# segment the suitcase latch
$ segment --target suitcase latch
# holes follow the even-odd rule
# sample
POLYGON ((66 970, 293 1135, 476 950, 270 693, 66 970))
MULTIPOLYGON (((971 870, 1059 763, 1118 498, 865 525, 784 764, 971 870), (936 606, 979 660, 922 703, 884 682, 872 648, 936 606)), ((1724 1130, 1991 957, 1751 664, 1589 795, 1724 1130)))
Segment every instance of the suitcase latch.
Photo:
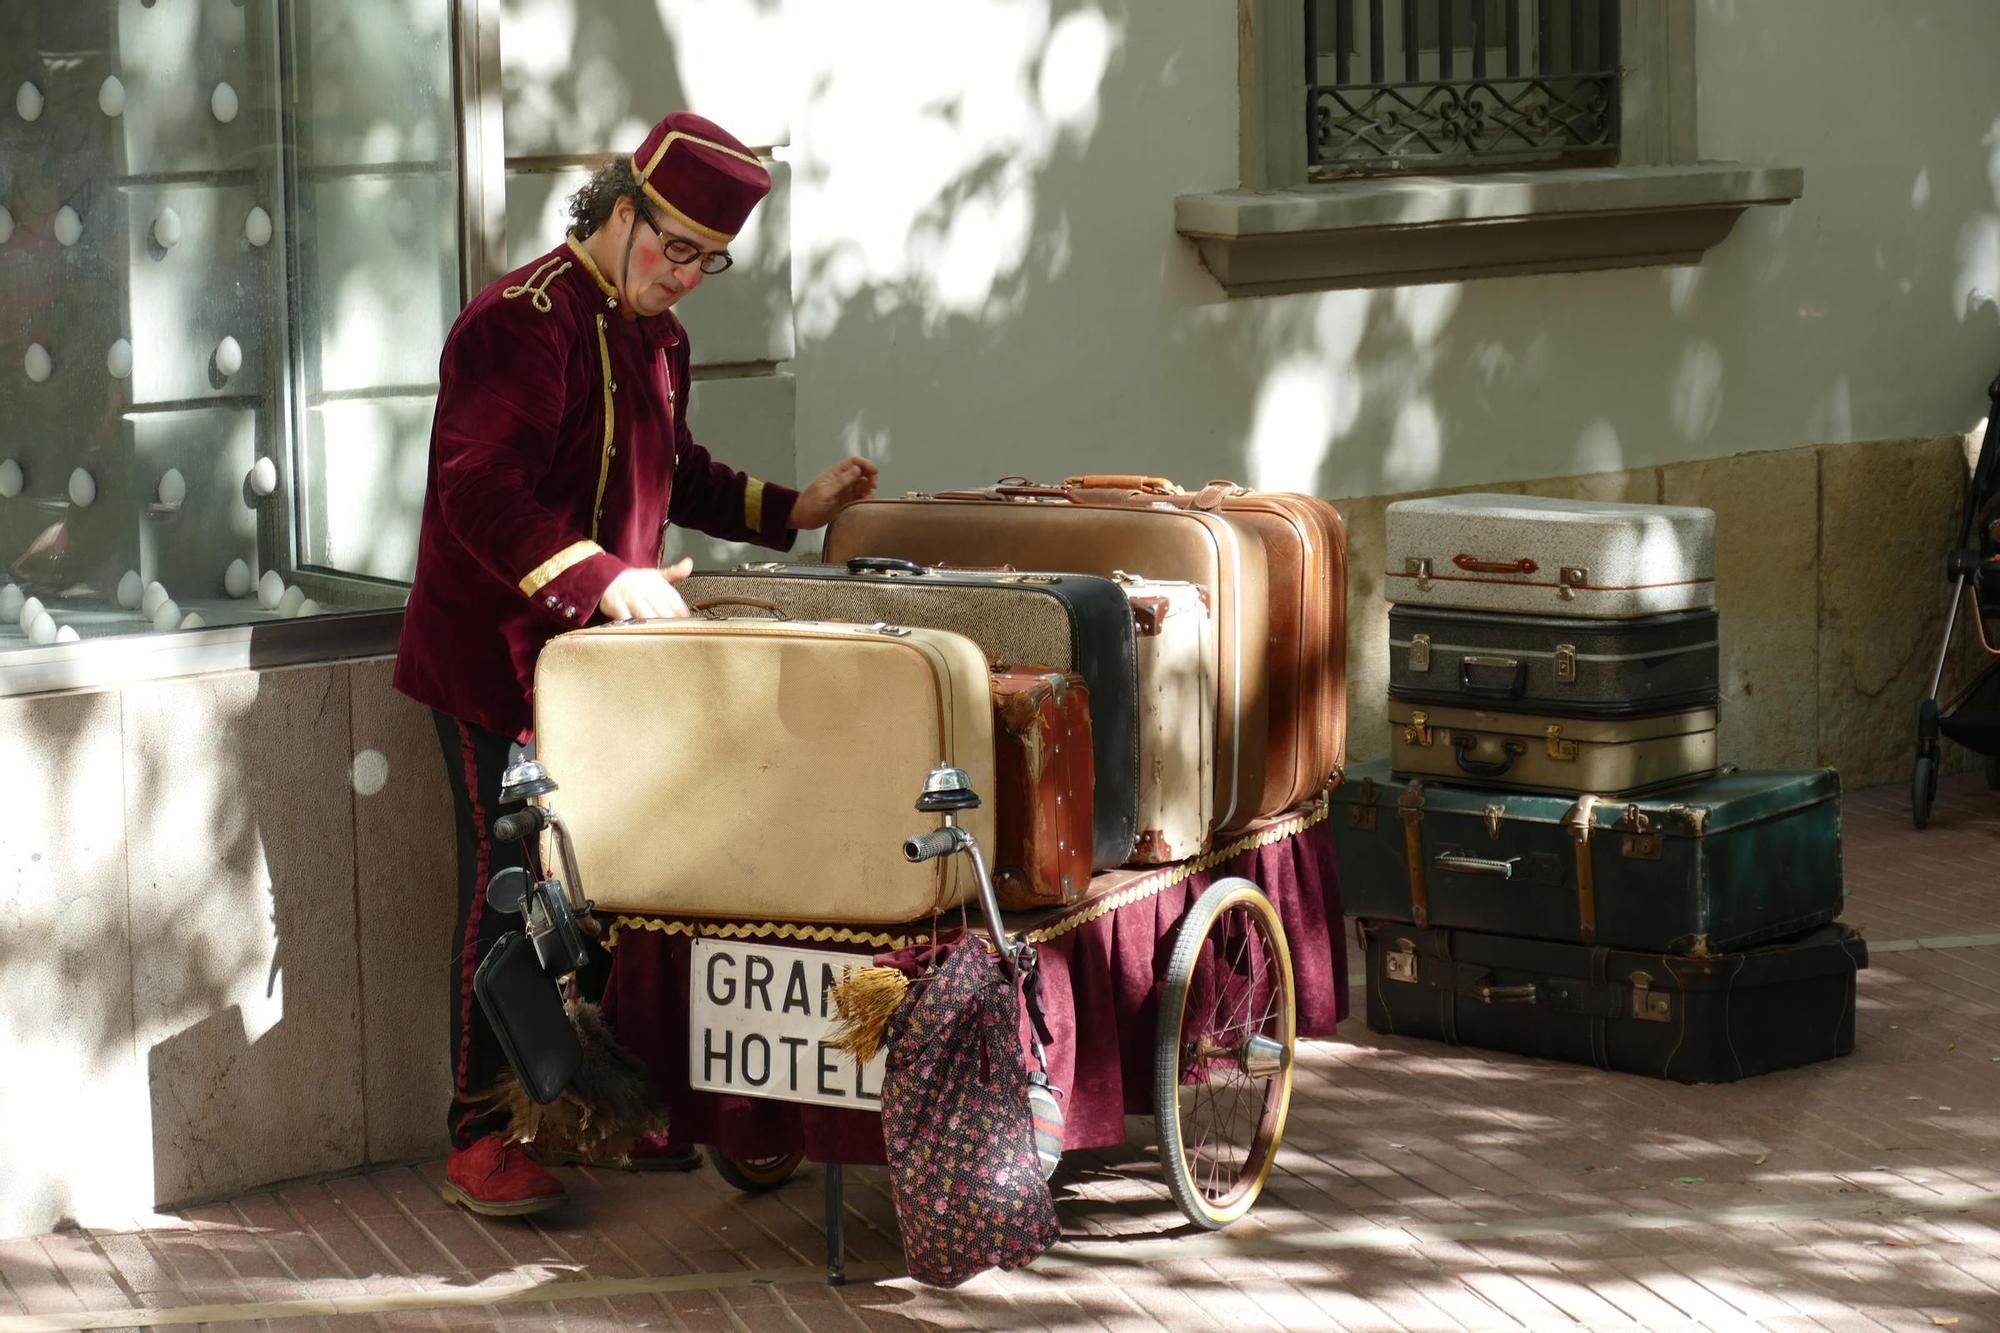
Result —
POLYGON ((1579 755, 1579 745, 1577 741, 1562 739, 1562 727, 1557 724, 1550 724, 1545 727, 1548 758, 1555 761, 1575 761, 1579 755))
POLYGON ((909 637, 912 631, 908 628, 878 621, 867 626, 868 631, 881 635, 892 637, 909 637))
POLYGON ((1662 833, 1654 829, 1649 819, 1636 803, 1627 806, 1621 819, 1621 827, 1624 831, 1621 837, 1620 851, 1623 858, 1656 861, 1663 859, 1664 837, 1662 833))
POLYGON ((1429 672, 1431 662, 1431 640, 1429 635, 1420 633, 1412 636, 1409 649, 1408 665, 1411 671, 1417 673, 1429 672))
POLYGON ((1411 722, 1404 727, 1403 735, 1405 743, 1430 749, 1435 741, 1430 727, 1428 714, 1421 710, 1414 710, 1411 715, 1411 722))
POLYGON ((1485 824, 1490 838, 1497 839, 1501 836, 1506 810, 1504 804, 1495 804, 1485 805, 1483 812, 1485 824))
POLYGON ((1384 955, 1384 965, 1385 975, 1388 980, 1412 984, 1418 981, 1418 963, 1413 942, 1408 939, 1398 939, 1395 948, 1384 955))
POLYGON ((1347 806, 1347 817, 1350 827, 1365 832, 1373 832, 1377 826, 1377 812, 1376 808, 1377 788, 1372 777, 1365 777, 1357 790, 1355 800, 1347 806))
POLYGON ((1558 599, 1566 601, 1574 600, 1577 588, 1587 585, 1590 571, 1584 567, 1562 567, 1559 574, 1558 599))
POLYGON ((1635 971, 1630 975, 1632 1003, 1631 1017, 1637 1021, 1670 1022, 1672 1015, 1672 998, 1670 993, 1652 991, 1651 975, 1644 971, 1635 971))
POLYGON ((1415 585, 1418 591, 1429 591, 1432 585, 1432 566, 1429 558, 1407 557, 1405 565, 1405 574, 1415 579, 1415 585))
POLYGON ((1577 650, 1574 644, 1558 644, 1555 649, 1554 666, 1554 678, 1557 684, 1575 684, 1577 677, 1577 650))

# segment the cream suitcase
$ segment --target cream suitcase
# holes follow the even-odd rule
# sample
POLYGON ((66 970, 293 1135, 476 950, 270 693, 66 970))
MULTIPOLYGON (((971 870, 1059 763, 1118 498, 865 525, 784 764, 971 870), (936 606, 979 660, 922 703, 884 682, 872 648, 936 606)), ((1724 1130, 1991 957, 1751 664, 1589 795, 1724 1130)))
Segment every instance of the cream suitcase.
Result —
POLYGON ((545 646, 536 664, 536 754, 560 788, 551 801, 572 835, 583 893, 605 910, 766 921, 904 923, 975 896, 969 860, 959 855, 911 865, 902 854, 903 839, 943 823, 914 809, 929 770, 942 763, 964 769, 984 803, 959 817, 985 848, 993 848, 995 787, 989 669, 985 655, 969 638, 945 630, 806 622, 680 620, 604 626, 561 635, 545 646))
POLYGON ((1395 502, 1386 509, 1386 599, 1397 604, 1604 619, 1622 619, 1714 607, 1714 513, 1705 508, 1600 502, 1495 494, 1465 494, 1395 502))
POLYGON ((1135 618, 1139 725, 1138 838, 1133 857, 1134 864, 1158 864, 1196 857, 1208 849, 1213 818, 1214 769, 1216 762, 1214 710, 1216 695, 1210 664, 1215 660, 1216 625, 1203 589, 1193 583, 1149 580, 1123 574, 1117 580, 1131 602, 1135 618))
POLYGON ((1443 706, 1426 706, 1390 700, 1392 771, 1397 778, 1420 778, 1499 789, 1567 794, 1627 795, 1714 774, 1717 768, 1717 710, 1713 705, 1650 716, 1590 719, 1547 713, 1516 713, 1443 706))

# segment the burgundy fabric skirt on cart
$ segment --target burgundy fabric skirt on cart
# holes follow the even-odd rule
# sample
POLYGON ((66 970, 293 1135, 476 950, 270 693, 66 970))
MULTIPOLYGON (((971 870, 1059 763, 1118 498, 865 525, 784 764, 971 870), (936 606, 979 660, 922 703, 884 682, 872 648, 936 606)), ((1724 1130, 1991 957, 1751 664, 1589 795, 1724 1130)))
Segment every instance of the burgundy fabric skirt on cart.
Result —
MULTIPOLYGON (((1346 953, 1333 843, 1323 804, 1259 824, 1198 861, 1099 874, 1086 900, 1053 914, 1009 914, 1008 928, 1035 941, 1044 978, 1043 1001, 1054 1042, 1048 1052, 1050 1079, 1065 1092, 1066 1148, 1087 1149, 1121 1144, 1126 1115, 1151 1115, 1157 998, 1182 916, 1220 878, 1243 877, 1260 886, 1280 915, 1294 961, 1298 1038, 1330 1037, 1349 1007, 1346 953)), ((707 1144, 741 1160, 801 1151, 812 1161, 867 1165, 884 1163, 880 1118, 875 1112, 697 1091, 689 1088, 688 1011, 690 942, 698 934, 855 953, 858 965, 880 952, 930 942, 931 923, 892 928, 733 923, 619 916, 612 921, 613 965, 602 1006, 620 1041, 649 1067, 670 1114, 674 1144, 707 1144)), ((946 939, 958 930, 958 911, 936 922, 946 939)))

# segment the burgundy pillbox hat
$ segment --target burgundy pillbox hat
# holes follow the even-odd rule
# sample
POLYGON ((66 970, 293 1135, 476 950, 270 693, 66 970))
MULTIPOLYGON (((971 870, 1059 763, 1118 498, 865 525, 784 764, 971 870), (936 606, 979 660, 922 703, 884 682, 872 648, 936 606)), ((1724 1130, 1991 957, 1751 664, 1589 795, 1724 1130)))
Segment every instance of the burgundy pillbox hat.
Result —
POLYGON ((753 208, 771 188, 770 177, 754 153, 716 124, 691 112, 679 111, 666 116, 653 128, 631 160, 642 190, 653 205, 700 237, 717 244, 726 244, 741 228, 753 208))

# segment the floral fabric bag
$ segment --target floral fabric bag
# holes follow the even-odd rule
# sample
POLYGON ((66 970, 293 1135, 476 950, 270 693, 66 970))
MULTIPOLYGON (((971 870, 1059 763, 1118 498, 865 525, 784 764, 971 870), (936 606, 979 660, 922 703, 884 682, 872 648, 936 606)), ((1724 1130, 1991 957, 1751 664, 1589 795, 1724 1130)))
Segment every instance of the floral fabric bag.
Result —
POLYGON ((1059 1240, 1060 1226, 1040 1165, 1030 1119, 1015 989, 983 943, 966 940, 891 1018, 881 1102, 884 1135, 897 1213, 910 1275, 932 1286, 953 1287, 988 1268, 1016 1269, 1031 1262, 1059 1240))

